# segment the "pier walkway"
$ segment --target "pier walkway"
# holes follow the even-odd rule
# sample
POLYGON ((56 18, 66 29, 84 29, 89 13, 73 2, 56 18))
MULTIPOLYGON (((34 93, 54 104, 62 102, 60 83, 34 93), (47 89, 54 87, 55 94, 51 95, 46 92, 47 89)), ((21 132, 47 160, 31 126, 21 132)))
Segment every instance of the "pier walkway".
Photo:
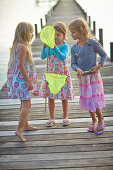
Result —
MULTIPOLYGON (((58 170, 56 169, 65 170, 113 170, 113 68, 101 70, 101 73, 104 85, 106 103, 106 107, 103 111, 103 114, 106 121, 106 125, 105 132, 100 135, 96 135, 93 133, 88 133, 87 128, 91 121, 90 114, 86 111, 81 111, 79 108, 79 96, 78 89, 77 80, 75 72, 71 69, 70 64, 70 55, 69 58, 69 66, 72 77, 72 82, 74 87, 75 99, 69 102, 69 118, 71 122, 70 126, 66 127, 62 127, 62 108, 61 101, 56 101, 55 110, 55 114, 56 124, 51 128, 46 128, 45 123, 49 118, 49 114, 48 107, 45 113, 45 100, 38 97, 33 97, 31 101, 32 105, 29 115, 29 121, 31 125, 39 126, 40 130, 38 131, 23 132, 28 142, 24 143, 20 142, 14 134, 18 121, 18 115, 20 103, 18 100, 8 100, 7 97, 6 84, 0 92, 0 169, 3 170, 15 169, 24 170, 36 170, 47 169, 58 170)), ((57 22, 57 21, 61 21, 68 25, 72 19, 79 17, 85 17, 83 12, 74 0, 61 0, 55 8, 51 16, 48 18, 47 25, 51 25, 57 22)), ((38 37, 32 44, 32 50, 40 85, 46 66, 46 60, 41 61, 40 57, 40 53, 42 46, 41 42, 38 37)), ((74 43, 68 30, 67 41, 71 50, 71 47, 74 43)))

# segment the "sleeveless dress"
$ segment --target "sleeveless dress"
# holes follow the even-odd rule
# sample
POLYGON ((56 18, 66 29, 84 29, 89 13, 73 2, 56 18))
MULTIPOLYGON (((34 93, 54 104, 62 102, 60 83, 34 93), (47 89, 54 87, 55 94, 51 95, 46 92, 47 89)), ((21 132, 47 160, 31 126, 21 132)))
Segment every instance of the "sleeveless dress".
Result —
POLYGON ((39 90, 38 79, 34 64, 32 61, 28 64, 27 63, 27 55, 25 58, 25 63, 24 65, 26 69, 28 75, 33 86, 33 90, 28 90, 28 86, 21 73, 18 65, 18 48, 16 48, 15 52, 14 50, 13 58, 13 62, 10 64, 9 65, 7 73, 7 81, 8 97, 10 99, 16 99, 16 98, 20 100, 30 100, 31 96, 34 95, 38 96, 39 94, 39 90))
POLYGON ((67 66, 67 61, 66 59, 63 63, 60 59, 59 61, 58 57, 55 54, 49 55, 48 60, 49 58, 49 61, 45 73, 43 77, 43 79, 40 90, 39 95, 44 98, 58 99, 65 100, 72 100, 74 98, 74 94, 72 85, 71 76, 69 70, 67 66), (48 83, 46 80, 46 73, 54 73, 58 74, 65 75, 67 76, 65 85, 63 86, 57 94, 54 94, 50 93, 50 91, 48 83))

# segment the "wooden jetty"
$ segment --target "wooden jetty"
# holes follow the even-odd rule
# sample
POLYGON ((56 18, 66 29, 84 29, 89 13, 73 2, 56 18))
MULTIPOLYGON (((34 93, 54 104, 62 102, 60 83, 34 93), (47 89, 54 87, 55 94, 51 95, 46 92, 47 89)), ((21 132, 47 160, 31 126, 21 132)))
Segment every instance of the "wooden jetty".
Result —
MULTIPOLYGON (((31 125, 39 126, 40 130, 39 131, 29 132, 24 132, 25 137, 26 135, 27 142, 25 143, 20 142, 14 134, 18 121, 18 115, 20 103, 18 100, 8 100, 7 97, 6 84, 0 92, 0 169, 3 170, 15 169, 24 170, 42 170, 40 169, 56 170, 58 169, 63 170, 113 170, 113 68, 106 69, 101 71, 101 73, 104 85, 106 103, 106 107, 103 111, 103 114, 106 121, 106 125, 105 132, 100 135, 96 135, 93 133, 88 133, 87 130, 88 124, 92 123, 88 111, 81 111, 79 108, 79 98, 77 80, 75 72, 71 69, 70 64, 70 56, 69 58, 69 67, 71 72, 75 95, 75 99, 69 102, 69 118, 71 122, 70 126, 66 127, 62 127, 62 108, 61 101, 56 101, 55 114, 56 124, 51 128, 46 128, 45 123, 49 118, 49 114, 48 107, 46 113, 44 108, 45 106, 45 100, 38 97, 35 97, 31 99, 32 105, 29 115, 29 121, 31 125)), ((51 16, 47 19, 47 25, 56 23, 57 21, 61 21, 68 25, 72 19, 79 17, 85 17, 83 12, 74 0, 61 0, 58 4, 54 9, 51 16)), ((40 58, 40 53, 42 46, 41 42, 38 37, 32 44, 32 50, 40 85, 41 83, 42 77, 46 67, 46 60, 42 61, 40 58)), ((68 37, 67 42, 71 48, 74 42, 71 37, 68 30, 68 37)))

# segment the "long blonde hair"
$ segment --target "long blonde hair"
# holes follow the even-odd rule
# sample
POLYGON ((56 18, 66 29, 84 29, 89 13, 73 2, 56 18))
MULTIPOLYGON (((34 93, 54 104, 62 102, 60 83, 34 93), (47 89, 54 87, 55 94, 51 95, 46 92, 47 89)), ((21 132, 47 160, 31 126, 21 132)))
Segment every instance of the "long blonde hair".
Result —
POLYGON ((15 34, 11 50, 10 51, 10 55, 9 64, 11 64, 13 59, 13 53, 14 53, 16 48, 23 45, 26 47, 27 53, 27 62, 28 64, 31 60, 32 61, 31 47, 30 42, 31 41, 30 37, 30 33, 34 32, 33 31, 33 27, 30 23, 22 22, 18 24, 15 31, 15 34))
POLYGON ((95 39, 95 37, 93 36, 87 23, 83 18, 78 18, 74 20, 69 24, 68 28, 70 31, 70 32, 74 31, 78 31, 81 35, 82 39, 93 38, 95 39))
POLYGON ((64 38, 63 37, 63 41, 65 41, 67 37, 66 38, 67 34, 66 25, 65 24, 61 22, 57 22, 57 23, 53 25, 55 30, 61 33, 62 33, 64 38))

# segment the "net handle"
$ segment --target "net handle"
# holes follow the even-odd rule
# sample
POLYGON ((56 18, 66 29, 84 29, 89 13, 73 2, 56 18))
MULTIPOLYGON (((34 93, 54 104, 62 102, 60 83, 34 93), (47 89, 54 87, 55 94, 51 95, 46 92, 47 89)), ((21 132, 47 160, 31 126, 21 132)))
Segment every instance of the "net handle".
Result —
POLYGON ((49 47, 47 47, 47 66, 48 64, 48 57, 49 47))
MULTIPOLYGON (((47 47, 47 69, 48 67, 48 57, 49 47, 47 47)), ((47 99, 46 97, 45 100, 45 113, 46 111, 47 99)))
MULTIPOLYGON (((102 69, 112 68, 113 66, 109 66, 105 67, 99 68, 102 69)), ((85 71, 82 73, 89 73, 93 71, 87 70, 89 71, 85 71)))

